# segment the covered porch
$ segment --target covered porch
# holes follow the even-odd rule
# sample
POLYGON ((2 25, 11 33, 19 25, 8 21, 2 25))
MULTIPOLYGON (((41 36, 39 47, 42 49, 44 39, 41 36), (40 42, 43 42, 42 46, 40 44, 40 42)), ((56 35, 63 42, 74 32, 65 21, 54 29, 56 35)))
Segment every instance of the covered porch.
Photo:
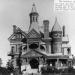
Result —
POLYGON ((69 67, 68 66, 68 60, 69 60, 68 56, 48 56, 46 60, 47 65, 51 66, 52 67, 56 67, 54 68, 61 69, 69 67))

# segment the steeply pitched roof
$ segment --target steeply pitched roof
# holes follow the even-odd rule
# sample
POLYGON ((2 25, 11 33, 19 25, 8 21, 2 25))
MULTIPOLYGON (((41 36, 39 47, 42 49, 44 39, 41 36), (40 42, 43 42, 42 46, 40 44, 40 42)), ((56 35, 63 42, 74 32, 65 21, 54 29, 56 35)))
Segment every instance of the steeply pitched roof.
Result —
POLYGON ((57 16, 55 19, 55 23, 52 29, 52 31, 62 31, 60 26, 57 20, 57 16))
POLYGON ((33 29, 37 31, 39 34, 40 29, 39 31, 39 26, 37 22, 34 22, 30 25, 29 32, 33 29))
POLYGON ((39 33, 33 28, 28 34, 27 37, 30 38, 37 38, 41 37, 39 33))
POLYGON ((23 31, 18 27, 16 30, 16 32, 15 34, 14 32, 8 39, 10 41, 13 37, 14 39, 14 37, 16 34, 17 33, 21 33, 24 37, 27 37, 27 33, 26 33, 23 31))

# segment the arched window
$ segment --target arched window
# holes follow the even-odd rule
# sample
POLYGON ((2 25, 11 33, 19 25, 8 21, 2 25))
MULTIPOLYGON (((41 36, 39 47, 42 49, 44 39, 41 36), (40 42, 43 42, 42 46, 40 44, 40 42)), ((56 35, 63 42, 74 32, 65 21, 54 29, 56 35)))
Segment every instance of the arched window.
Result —
POLYGON ((11 52, 12 54, 14 50, 14 46, 12 46, 11 48, 11 52))
POLYGON ((67 49, 68 54, 70 54, 70 48, 67 49))

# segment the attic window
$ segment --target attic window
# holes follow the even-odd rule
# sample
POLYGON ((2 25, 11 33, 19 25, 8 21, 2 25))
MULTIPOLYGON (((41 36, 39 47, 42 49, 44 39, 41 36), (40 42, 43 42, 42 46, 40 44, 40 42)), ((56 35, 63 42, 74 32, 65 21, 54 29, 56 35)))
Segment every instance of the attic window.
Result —
POLYGON ((21 34, 17 33, 16 36, 17 38, 21 38, 21 34))

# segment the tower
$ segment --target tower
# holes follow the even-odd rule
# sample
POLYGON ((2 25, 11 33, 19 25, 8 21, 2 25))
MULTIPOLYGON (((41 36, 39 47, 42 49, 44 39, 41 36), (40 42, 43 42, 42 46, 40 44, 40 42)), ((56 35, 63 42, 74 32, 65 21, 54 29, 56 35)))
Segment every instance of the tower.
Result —
POLYGON ((61 53, 61 49, 62 45, 61 47, 62 43, 62 31, 60 26, 57 20, 57 18, 55 18, 55 23, 52 29, 51 35, 52 37, 52 53, 61 53))
POLYGON ((30 25, 29 30, 30 32, 33 28, 34 29, 38 32, 39 32, 38 19, 39 14, 38 13, 36 9, 35 3, 34 5, 33 3, 31 13, 29 14, 30 18, 30 25))

